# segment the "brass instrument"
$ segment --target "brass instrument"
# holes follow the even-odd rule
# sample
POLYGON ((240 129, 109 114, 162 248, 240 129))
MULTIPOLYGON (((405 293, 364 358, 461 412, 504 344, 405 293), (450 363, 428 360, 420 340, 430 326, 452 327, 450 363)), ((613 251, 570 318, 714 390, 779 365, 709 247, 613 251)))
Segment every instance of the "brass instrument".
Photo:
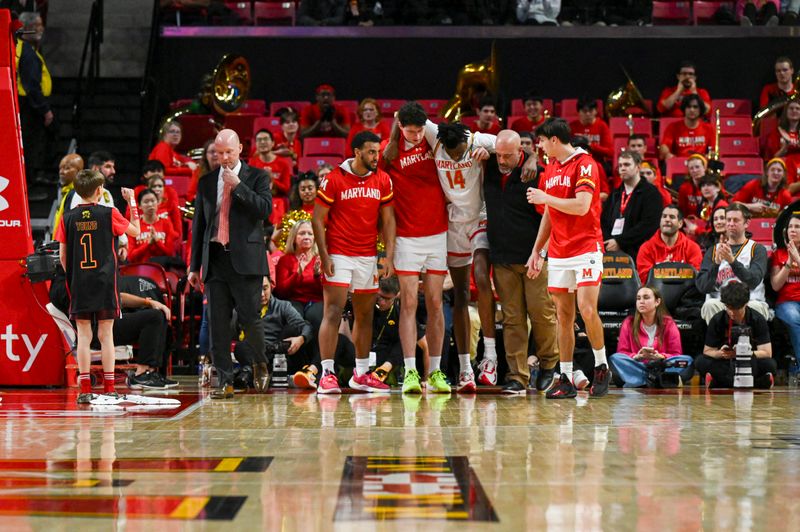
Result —
POLYGON ((638 88, 624 68, 622 69, 627 79, 626 83, 610 93, 606 100, 605 108, 607 117, 633 116, 629 111, 630 109, 637 108, 642 110, 641 116, 649 116, 650 112, 644 98, 638 88))
POLYGON ((493 43, 490 57, 483 61, 467 64, 462 67, 458 73, 455 93, 448 103, 441 112, 441 116, 451 122, 459 122, 463 116, 475 115, 474 110, 481 98, 487 95, 493 96, 497 95, 499 80, 496 57, 496 48, 493 43))
POLYGON ((627 119, 626 123, 628 127, 629 135, 631 138, 634 134, 634 126, 633 115, 629 113, 627 117, 627 119))
MULTIPOLYGON (((189 105, 176 109, 164 117, 159 128, 159 136, 163 137, 167 124, 186 114, 210 114, 221 117, 235 111, 247 100, 251 86, 251 80, 249 64, 245 57, 231 54, 225 54, 211 73, 204 75, 202 83, 202 87, 196 98, 189 105)), ((220 126, 216 120, 215 125, 219 130, 220 126)))
POLYGON ((712 173, 721 179, 722 173, 724 169, 724 163, 721 162, 720 157, 719 148, 721 132, 721 125, 720 110, 716 108, 715 115, 715 142, 713 150, 709 149, 708 158, 708 173, 712 173))
POLYGON ((758 110, 754 115, 752 123, 754 135, 758 135, 760 132, 760 126, 763 119, 773 115, 779 114, 788 103, 798 99, 798 91, 800 91, 800 73, 795 78, 793 86, 795 94, 787 98, 777 99, 768 103, 766 106, 758 110))

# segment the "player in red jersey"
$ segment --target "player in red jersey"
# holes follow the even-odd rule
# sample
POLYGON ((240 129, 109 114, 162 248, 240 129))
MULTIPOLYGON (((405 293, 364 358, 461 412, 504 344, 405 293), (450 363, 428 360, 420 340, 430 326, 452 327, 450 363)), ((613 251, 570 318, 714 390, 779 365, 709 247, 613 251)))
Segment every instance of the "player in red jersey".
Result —
POLYGON ((427 314, 426 337, 429 348, 429 363, 428 390, 437 392, 450 393, 450 387, 440 367, 444 333, 444 318, 442 310, 442 295, 444 279, 447 273, 447 241, 448 217, 444 193, 440 185, 431 146, 425 138, 426 112, 420 104, 412 101, 403 105, 397 112, 397 121, 390 140, 385 147, 382 164, 391 177, 395 194, 397 233, 394 266, 399 278, 401 292, 400 335, 405 367, 403 391, 407 393, 421 393, 420 376, 416 369, 415 354, 417 340, 416 315, 420 274, 425 273, 423 285, 427 314))
POLYGON ((380 140, 373 132, 365 131, 356 135, 352 142, 355 157, 345 161, 320 181, 312 223, 323 269, 323 286, 324 314, 319 333, 319 347, 323 374, 316 392, 322 394, 341 393, 333 359, 337 344, 339 327, 349 291, 352 291, 352 303, 354 318, 353 337, 356 353, 356 367, 349 383, 351 388, 368 392, 389 392, 389 387, 373 376, 369 369, 369 353, 372 335, 371 331, 378 284, 377 263, 377 241, 379 216, 381 221, 387 259, 386 276, 392 276, 395 235, 395 219, 392 205, 393 193, 389 176, 378 168, 380 140))
POLYGON ((590 397, 600 397, 607 393, 611 375, 605 353, 603 326, 596 310, 603 268, 603 239, 600 225, 601 203, 599 194, 598 163, 584 150, 570 145, 570 128, 564 120, 550 118, 536 130, 537 139, 550 161, 539 181, 541 188, 530 188, 527 194, 529 203, 545 206, 545 211, 528 265, 528 275, 534 278, 541 272, 544 259, 543 254, 549 240, 548 287, 556 306, 558 322, 558 341, 561 360, 561 375, 559 381, 545 395, 549 399, 576 397, 576 388, 581 389, 588 385, 588 380, 580 369, 573 373, 572 366, 576 299, 595 358, 594 378, 590 390, 590 397))

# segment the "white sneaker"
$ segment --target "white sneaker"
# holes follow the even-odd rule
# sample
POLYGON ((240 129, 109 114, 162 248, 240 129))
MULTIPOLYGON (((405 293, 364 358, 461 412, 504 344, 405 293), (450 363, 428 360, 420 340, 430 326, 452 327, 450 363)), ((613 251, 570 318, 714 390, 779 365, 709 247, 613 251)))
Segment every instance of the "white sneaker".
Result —
POLYGON ((459 375, 459 380, 457 388, 457 392, 462 393, 474 393, 476 390, 476 384, 474 374, 473 372, 462 371, 459 375))
POLYGON ((577 370, 573 372, 573 384, 577 390, 582 390, 586 389, 589 384, 589 381, 582 370, 577 370))
POLYGON ((485 385, 493 386, 497 384, 497 362, 489 359, 483 359, 478 366, 479 372, 478 379, 478 383, 485 385))

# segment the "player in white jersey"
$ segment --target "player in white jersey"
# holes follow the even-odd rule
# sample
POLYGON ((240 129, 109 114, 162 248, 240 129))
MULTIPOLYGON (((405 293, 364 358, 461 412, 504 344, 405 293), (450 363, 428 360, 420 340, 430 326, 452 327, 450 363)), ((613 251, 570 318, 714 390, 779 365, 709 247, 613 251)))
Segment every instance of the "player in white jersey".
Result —
POLYGON ((467 127, 459 123, 437 125, 428 121, 425 128, 426 139, 433 149, 438 176, 448 202, 447 262, 454 286, 454 301, 453 318, 456 344, 459 352, 460 372, 457 391, 474 392, 476 386, 474 374, 470 362, 470 324, 469 313, 471 265, 474 261, 475 282, 478 289, 478 308, 484 339, 484 358, 479 366, 478 383, 494 386, 497 382, 497 356, 495 348, 494 301, 490 279, 485 207, 482 194, 483 162, 494 149, 496 137, 489 134, 471 133, 467 127))

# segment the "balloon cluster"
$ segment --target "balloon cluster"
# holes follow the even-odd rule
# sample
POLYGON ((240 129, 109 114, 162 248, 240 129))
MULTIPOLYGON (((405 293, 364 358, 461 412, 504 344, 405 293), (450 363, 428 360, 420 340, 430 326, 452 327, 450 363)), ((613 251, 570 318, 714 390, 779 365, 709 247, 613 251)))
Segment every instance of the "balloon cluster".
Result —
POLYGON ((301 209, 287 212, 282 218, 278 228, 280 232, 279 236, 275 243, 278 248, 282 251, 285 251, 286 243, 291 228, 297 223, 301 221, 311 221, 311 214, 301 209))

